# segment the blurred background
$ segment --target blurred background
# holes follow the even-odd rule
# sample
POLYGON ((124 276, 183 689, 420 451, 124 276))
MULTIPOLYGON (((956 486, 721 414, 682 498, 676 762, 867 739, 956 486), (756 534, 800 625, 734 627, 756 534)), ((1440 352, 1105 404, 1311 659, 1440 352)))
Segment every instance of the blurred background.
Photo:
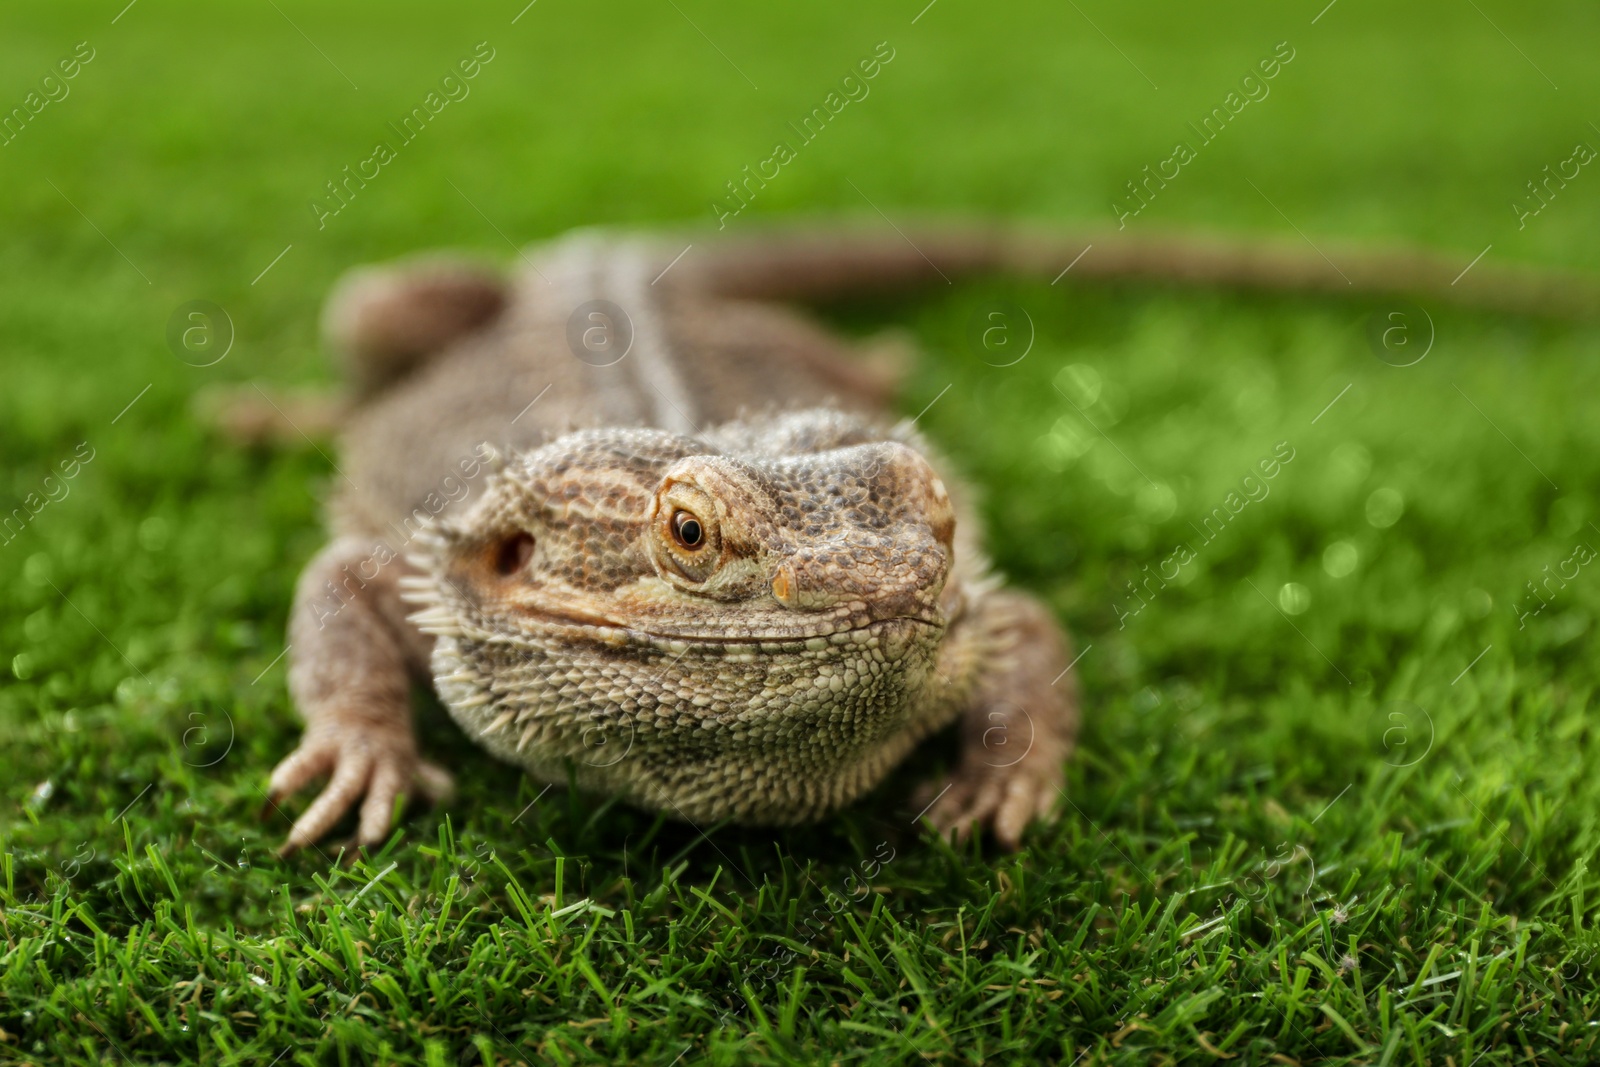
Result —
MULTIPOLYGON (((329 444, 252 450, 218 439, 192 417, 193 397, 213 384, 313 387, 337 380, 315 332, 321 297, 350 266, 446 245, 509 262, 517 246, 588 225, 752 230, 773 221, 993 219, 1065 229, 1272 237, 1316 256, 1356 243, 1422 245, 1467 268, 1518 263, 1600 274, 1599 6, 1591 2, 1304 0, 1186 4, 900 2, 735 4, 716 0, 438 4, 112 0, 7 6, 0 18, 0 502, 16 520, 0 534, 0 820, 15 864, 9 898, 92 901, 119 923, 147 850, 262 865, 226 880, 174 859, 169 885, 208 922, 270 932, 277 884, 309 877, 266 858, 284 827, 253 822, 259 784, 298 734, 282 681, 283 622, 297 570, 323 540, 318 502, 333 468, 329 444), (778 141, 794 152, 735 215, 727 184, 772 158, 778 141), (1128 190, 1183 142, 1194 157, 1142 204, 1128 190), (836 112, 809 141, 795 129, 819 106, 836 112)), ((924 354, 899 403, 981 487, 999 565, 1048 599, 1077 634, 1090 714, 1070 787, 1131 868, 1072 816, 1038 859, 1064 899, 1151 892, 1147 868, 1209 910, 1202 888, 1291 836, 1364 881, 1343 892, 1371 900, 1391 881, 1418 894, 1403 967, 1415 978, 1433 907, 1543 916, 1582 932, 1596 769, 1586 742, 1595 593, 1576 546, 1600 543, 1593 497, 1600 432, 1585 407, 1600 384, 1595 326, 1428 307, 1430 350, 1406 367, 1369 343, 1374 302, 1079 281, 977 279, 893 302, 827 309, 842 330, 906 329, 924 354), (1268 456, 1293 456, 1183 578, 1132 616, 1127 584, 1161 561, 1268 456), (1038 335, 1026 359, 1004 368, 969 345, 972 317, 998 301, 1027 309, 1038 335), (1173 842, 1224 858, 1208 873, 1167 847, 1173 842)), ((652 820, 621 812, 599 830, 563 808, 511 828, 500 807, 527 784, 476 756, 437 713, 424 719, 429 743, 474 766, 451 818, 491 841, 557 840, 594 855, 594 886, 623 871, 617 851, 652 820)), ((873 824, 870 810, 798 840, 824 863, 873 824)), ((930 918, 983 904, 933 887, 916 906, 930 918)), ((549 857, 526 854, 517 873, 547 885, 549 857)), ((1068 999, 1080 1026, 1119 1025, 1068 999)), ((409 831, 430 841, 443 816, 431 813, 409 831)), ((116 977, 80 960, 86 988, 116 977)), ((1054 913, 1023 902, 1018 924, 1054 913)))
POLYGON ((912 10, 781 3, 756 15, 738 8, 662 3, 579 5, 539 0, 530 7, 260 3, 228 7, 139 0, 130 5, 36 4, 5 13, 3 108, 30 120, 6 125, 0 179, 8 284, 3 307, 13 425, 25 435, 70 415, 94 419, 101 388, 153 386, 151 407, 207 378, 267 374, 284 381, 323 373, 312 335, 316 303, 333 277, 351 264, 444 244, 494 252, 583 224, 714 223, 729 180, 771 156, 773 146, 884 41, 895 58, 730 224, 801 215, 980 217, 1110 225, 1130 182, 1192 140, 1199 156, 1128 225, 1144 232, 1174 228, 1424 243, 1468 262, 1491 243, 1493 258, 1593 268, 1596 200, 1586 168, 1543 213, 1520 222, 1513 203, 1595 131, 1594 5, 1483 6, 1469 0, 1394 6, 1367 2, 1184 5, 1007 4, 982 10, 945 0, 912 10), (236 351, 206 376, 172 365, 162 338, 170 311, 196 297, 227 307, 238 333, 236 351), (1284 42, 1294 58, 1213 142, 1200 147, 1195 126, 1284 42), (483 42, 493 58, 413 141, 402 145, 392 128, 483 42), (321 219, 311 203, 387 138, 398 155, 338 215, 321 219), (92 55, 55 101, 44 81, 78 48, 92 55))

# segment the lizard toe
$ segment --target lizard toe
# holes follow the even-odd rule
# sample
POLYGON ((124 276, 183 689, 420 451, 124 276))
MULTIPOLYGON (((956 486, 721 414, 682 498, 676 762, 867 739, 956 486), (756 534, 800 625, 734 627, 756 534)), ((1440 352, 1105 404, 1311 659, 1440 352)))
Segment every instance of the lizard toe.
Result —
POLYGON ((358 748, 339 751, 335 757, 338 761, 330 780, 312 804, 295 823, 279 853, 287 854, 303 847, 324 836, 349 809, 356 799, 365 792, 372 771, 373 759, 367 751, 358 748))
POLYGON ((982 782, 962 773, 953 776, 926 816, 941 836, 948 837, 952 835, 957 842, 964 842, 970 835, 973 821, 983 819, 979 804, 982 782))
POLYGON ((394 820, 396 803, 405 791, 407 783, 405 769, 399 761, 392 758, 379 758, 366 787, 366 794, 361 806, 356 841, 362 848, 381 844, 387 835, 394 820))
POLYGON ((1028 824, 1050 816, 1060 775, 1059 767, 1030 761, 1016 766, 997 769, 987 765, 964 767, 954 775, 927 813, 927 818, 942 835, 953 835, 957 842, 966 842, 975 824, 990 827, 999 844, 1007 850, 1017 850, 1028 824))
POLYGON ((361 808, 356 843, 363 848, 381 844, 394 824, 397 801, 403 797, 420 797, 431 803, 440 803, 453 793, 454 785, 452 776, 436 764, 415 759, 404 753, 382 753, 377 757, 361 808))
POLYGON ((968 812, 962 821, 962 830, 969 830, 974 823, 984 826, 994 825, 996 815, 1000 808, 1006 785, 1006 780, 994 777, 985 776, 980 779, 968 812))
POLYGON ((1006 782, 1003 796, 993 821, 996 838, 1009 850, 1015 851, 1019 847, 1026 828, 1032 821, 1053 822, 1054 804, 1062 777, 1060 765, 1052 763, 1019 768, 1006 782))
POLYGON ((419 761, 414 772, 413 784, 416 791, 422 795, 428 802, 435 804, 442 803, 450 798, 454 792, 454 779, 450 773, 436 764, 426 761, 419 761))
POLYGON ((1016 777, 1006 782, 998 807, 992 818, 995 837, 1005 849, 1012 851, 1017 850, 1026 827, 1032 819, 1037 803, 1038 783, 1027 777, 1016 777))
POLYGON ((326 739, 310 742, 284 761, 273 775, 271 805, 317 776, 332 770, 331 778, 311 806, 295 822, 280 853, 288 854, 322 838, 359 802, 357 831, 350 851, 381 845, 393 825, 397 801, 404 796, 420 796, 435 804, 449 797, 453 790, 452 775, 435 764, 418 760, 408 746, 384 744, 371 737, 354 742, 326 739))
POLYGON ((311 781, 328 773, 335 761, 337 753, 333 747, 319 743, 303 744, 277 764, 271 774, 268 787, 268 805, 273 808, 288 796, 298 791, 311 781))

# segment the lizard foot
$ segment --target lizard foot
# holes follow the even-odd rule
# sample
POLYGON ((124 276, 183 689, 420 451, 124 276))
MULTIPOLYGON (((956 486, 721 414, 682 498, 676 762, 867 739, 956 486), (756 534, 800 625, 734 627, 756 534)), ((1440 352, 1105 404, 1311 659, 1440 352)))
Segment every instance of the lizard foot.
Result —
POLYGON ((298 748, 275 767, 269 784, 269 801, 273 806, 317 777, 328 775, 329 781, 309 808, 297 819, 278 854, 286 855, 322 837, 361 799, 356 845, 365 847, 381 843, 390 829, 395 801, 401 794, 420 795, 435 803, 448 797, 454 785, 447 771, 416 756, 414 739, 361 726, 309 730, 298 748))
POLYGON ((1012 766, 994 765, 968 758, 937 794, 932 783, 920 789, 918 799, 929 806, 925 816, 943 837, 953 833, 957 842, 965 842, 975 824, 991 827, 997 841, 1006 849, 1015 852, 1029 823, 1035 820, 1054 821, 1054 805, 1064 778, 1059 760, 1026 759, 1012 766))

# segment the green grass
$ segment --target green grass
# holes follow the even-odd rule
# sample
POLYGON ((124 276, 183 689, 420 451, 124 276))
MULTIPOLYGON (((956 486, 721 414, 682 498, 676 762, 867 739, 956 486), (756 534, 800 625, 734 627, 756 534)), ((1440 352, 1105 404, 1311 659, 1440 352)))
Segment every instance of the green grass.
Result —
POLYGON ((411 814, 383 851, 346 869, 327 851, 274 859, 286 823, 256 818, 267 773, 298 736, 278 659, 294 576, 318 544, 329 461, 312 449, 257 453, 214 439, 188 413, 197 389, 251 378, 286 387, 332 379, 314 336, 319 297, 347 266, 443 244, 491 253, 580 224, 711 222, 710 201, 882 39, 897 57, 736 223, 806 215, 973 215, 1106 225, 1111 199, 1284 39, 1295 61, 1132 225, 1428 243, 1448 254, 1600 271, 1600 177, 1587 168, 1521 231, 1509 203, 1581 139, 1600 146, 1594 4, 1422 3, 1308 3, 1008 5, 899 5, 539 4, 482 6, 136 3, 19 6, 0 16, 0 107, 11 108, 81 39, 96 56, 0 155, 0 430, 7 510, 64 488, 0 549, 0 1060, 44 1063, 871 1062, 1587 1063, 1597 1059, 1600 758, 1591 729, 1600 580, 1588 566, 1522 627, 1527 584, 1600 539, 1600 432, 1587 403, 1600 389, 1600 329, 1431 309, 1438 337, 1421 364, 1392 368, 1368 350, 1366 303, 983 279, 899 302, 834 312, 844 329, 911 328, 927 354, 901 402, 921 423, 980 486, 999 564, 1050 601, 1078 638, 1087 713, 1062 819, 1014 855, 946 845, 914 826, 908 791, 951 757, 948 743, 838 819, 790 832, 673 824, 599 799, 538 788, 474 750, 430 704, 421 729, 463 788, 448 809, 411 814), (306 203, 481 40, 497 50, 472 87, 320 232, 306 203), (1294 452, 1269 487, 1133 618, 1124 584, 1165 559, 1280 441, 1294 452), (167 351, 168 316, 192 298, 225 306, 238 332, 227 359, 196 369, 167 351), (968 346, 968 321, 997 301, 1027 308, 1038 337, 1026 360, 996 370, 968 346), (81 445, 94 456, 66 483, 45 482, 81 445))

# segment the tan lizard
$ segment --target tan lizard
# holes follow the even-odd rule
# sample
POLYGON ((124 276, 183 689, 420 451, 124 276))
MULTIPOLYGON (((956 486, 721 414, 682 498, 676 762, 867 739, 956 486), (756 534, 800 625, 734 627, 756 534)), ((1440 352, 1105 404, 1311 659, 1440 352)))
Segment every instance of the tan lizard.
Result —
MULTIPOLYGON (((308 726, 300 746, 272 772, 273 803, 326 774, 329 783, 293 825, 285 849, 312 843, 359 803, 358 843, 381 842, 403 794, 445 795, 451 777, 418 752, 409 699, 412 679, 430 679, 458 723, 491 752, 552 783, 566 780, 689 820, 787 824, 816 819, 868 791, 927 734, 960 720, 963 756, 926 814, 942 832, 988 823, 1001 844, 1016 848, 1029 822, 1055 812, 1079 717, 1066 640, 1047 608, 989 571, 974 518, 949 467, 911 427, 883 415, 890 384, 814 322, 772 300, 860 293, 994 267, 1051 274, 1090 241, 1010 239, 988 234, 793 237, 707 244, 676 260, 676 244, 583 231, 524 254, 525 268, 510 277, 440 258, 353 273, 331 295, 324 320, 329 343, 346 357, 353 387, 331 513, 334 540, 305 567, 289 623, 290 691, 308 726)), ((1591 308, 1592 288, 1483 270, 1466 291, 1445 286, 1453 265, 1418 256, 1355 256, 1337 276, 1318 260, 1264 246, 1102 239, 1077 274, 1170 277, 1279 288, 1413 290, 1510 307, 1591 308)))

